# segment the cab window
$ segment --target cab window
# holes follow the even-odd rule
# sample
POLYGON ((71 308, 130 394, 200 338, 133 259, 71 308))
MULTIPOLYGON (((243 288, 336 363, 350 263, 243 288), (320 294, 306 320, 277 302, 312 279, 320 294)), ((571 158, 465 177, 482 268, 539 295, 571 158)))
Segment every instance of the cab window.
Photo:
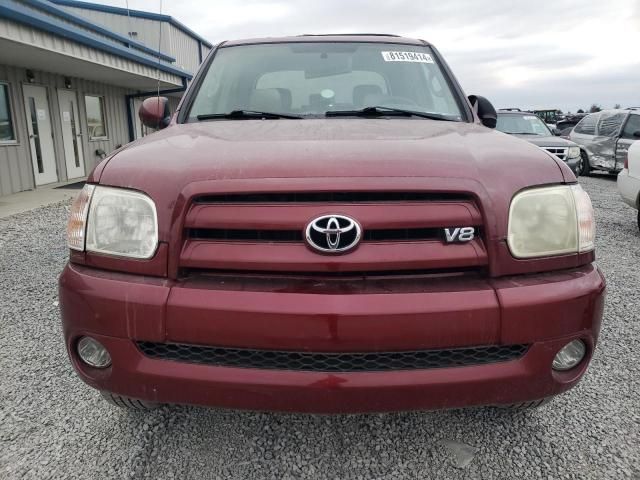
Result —
POLYGON ((433 51, 426 45, 347 42, 296 42, 290 43, 244 45, 219 48, 194 99, 189 115, 190 122, 201 116, 223 114, 240 109, 296 115, 301 118, 325 116, 327 112, 362 109, 366 107, 380 106, 441 115, 450 120, 461 121, 465 115, 433 51))
POLYGON ((552 136, 552 134, 546 125, 538 116, 533 115, 498 114, 496 129, 505 133, 511 134, 552 136))
POLYGON ((627 113, 602 113, 599 120, 598 125, 598 135, 612 137, 618 134, 620 130, 621 126, 627 115, 627 113))
POLYGON ((595 135, 595 130, 598 117, 598 114, 593 114, 585 117, 578 123, 574 129, 574 133, 589 135, 595 135))
POLYGON ((630 114, 622 133, 622 138, 638 140, 640 137, 640 135, 634 135, 636 134, 640 134, 640 114, 630 114))

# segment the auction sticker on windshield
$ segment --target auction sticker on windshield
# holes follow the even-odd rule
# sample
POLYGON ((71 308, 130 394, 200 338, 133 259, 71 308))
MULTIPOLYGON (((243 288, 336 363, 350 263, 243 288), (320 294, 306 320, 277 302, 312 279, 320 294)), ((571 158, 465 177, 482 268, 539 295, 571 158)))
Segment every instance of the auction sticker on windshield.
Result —
POLYGON ((394 61, 408 62, 429 63, 434 63, 433 59, 429 54, 418 52, 387 51, 382 51, 381 53, 383 58, 385 62, 394 61))

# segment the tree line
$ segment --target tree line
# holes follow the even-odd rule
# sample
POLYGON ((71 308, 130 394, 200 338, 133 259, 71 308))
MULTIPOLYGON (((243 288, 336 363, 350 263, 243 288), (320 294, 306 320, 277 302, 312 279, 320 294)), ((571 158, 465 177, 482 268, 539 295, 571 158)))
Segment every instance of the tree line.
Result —
MULTIPOLYGON (((585 111, 584 109, 578 109, 576 113, 594 113, 598 112, 602 110, 602 106, 598 104, 594 103, 585 111)), ((619 109, 621 108, 621 104, 615 104, 612 109, 619 109)))

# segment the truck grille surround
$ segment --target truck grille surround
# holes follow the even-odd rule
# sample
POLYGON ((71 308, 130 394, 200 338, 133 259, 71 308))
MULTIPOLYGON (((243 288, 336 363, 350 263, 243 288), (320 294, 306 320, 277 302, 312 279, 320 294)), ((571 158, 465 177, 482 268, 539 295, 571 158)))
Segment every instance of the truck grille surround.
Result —
POLYGON ((463 348, 389 352, 323 353, 244 349, 169 343, 142 342, 137 342, 138 347, 145 356, 156 359, 223 367, 322 372, 372 372, 446 368, 479 365, 516 360, 526 353, 528 346, 523 344, 482 346, 463 348))
POLYGON ((418 191, 373 191, 339 192, 306 191, 302 192, 266 192, 203 194, 194 198, 186 213, 178 265, 180 276, 221 271, 284 273, 312 273, 410 271, 438 271, 444 268, 456 270, 483 269, 488 265, 481 212, 473 197, 465 193, 418 191), (310 221, 324 215, 344 215, 358 222, 362 230, 361 242, 353 251, 340 255, 319 253, 307 244, 304 231, 310 221), (444 241, 444 228, 475 227, 475 238, 468 242, 451 244, 444 241))
MULTIPOLYGON (((184 218, 178 261, 178 280, 193 296, 197 290, 221 291, 258 292, 269 294, 284 293, 289 296, 314 295, 314 301, 322 302, 322 296, 387 295, 419 293, 437 294, 440 289, 459 289, 462 275, 474 289, 485 285, 475 281, 486 274, 488 263, 483 216, 474 195, 458 192, 394 191, 323 192, 311 190, 302 192, 201 194, 192 199, 184 218), (346 218, 361 229, 359 243, 347 252, 326 252, 307 237, 308 225, 331 216, 346 218), (445 229, 459 229, 473 226, 474 236, 462 242, 446 242, 445 229)), ((172 334, 178 327, 171 326, 165 342, 136 341, 137 347, 146 356, 153 359, 223 367, 289 371, 328 372, 378 372, 446 368, 487 364, 518 359, 527 351, 528 345, 500 345, 498 339, 481 335, 465 344, 440 345, 418 342, 402 350, 386 347, 376 349, 371 336, 363 333, 362 347, 310 352, 294 343, 278 348, 277 343, 266 346, 259 337, 256 342, 234 339, 217 344, 214 332, 206 338, 172 334)), ((232 332, 237 326, 227 325, 225 306, 214 312, 211 324, 223 325, 232 332)), ((315 313, 302 310, 299 315, 302 330, 308 317, 315 313)), ((207 331, 210 324, 207 318, 192 321, 207 331)), ((251 324, 250 311, 238 315, 251 324)), ((400 313, 397 318, 408 318, 410 314, 400 313)), ((175 317, 175 326, 182 322, 175 317)))

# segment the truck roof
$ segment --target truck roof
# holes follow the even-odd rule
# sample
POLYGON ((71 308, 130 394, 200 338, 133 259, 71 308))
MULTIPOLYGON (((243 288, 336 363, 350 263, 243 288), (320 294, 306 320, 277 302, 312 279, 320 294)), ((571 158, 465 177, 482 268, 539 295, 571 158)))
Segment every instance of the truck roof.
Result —
POLYGON ((318 42, 355 42, 378 43, 388 43, 414 45, 418 45, 422 46, 431 44, 423 40, 410 38, 389 34, 363 33, 350 33, 345 34, 317 34, 319 35, 308 34, 293 36, 256 38, 233 40, 224 42, 224 46, 234 46, 238 45, 288 43, 299 42, 297 43, 318 42))
POLYGON ((527 110, 523 110, 517 109, 519 110, 509 109, 498 109, 497 112, 498 114, 502 114, 523 115, 537 115, 535 112, 527 110))

